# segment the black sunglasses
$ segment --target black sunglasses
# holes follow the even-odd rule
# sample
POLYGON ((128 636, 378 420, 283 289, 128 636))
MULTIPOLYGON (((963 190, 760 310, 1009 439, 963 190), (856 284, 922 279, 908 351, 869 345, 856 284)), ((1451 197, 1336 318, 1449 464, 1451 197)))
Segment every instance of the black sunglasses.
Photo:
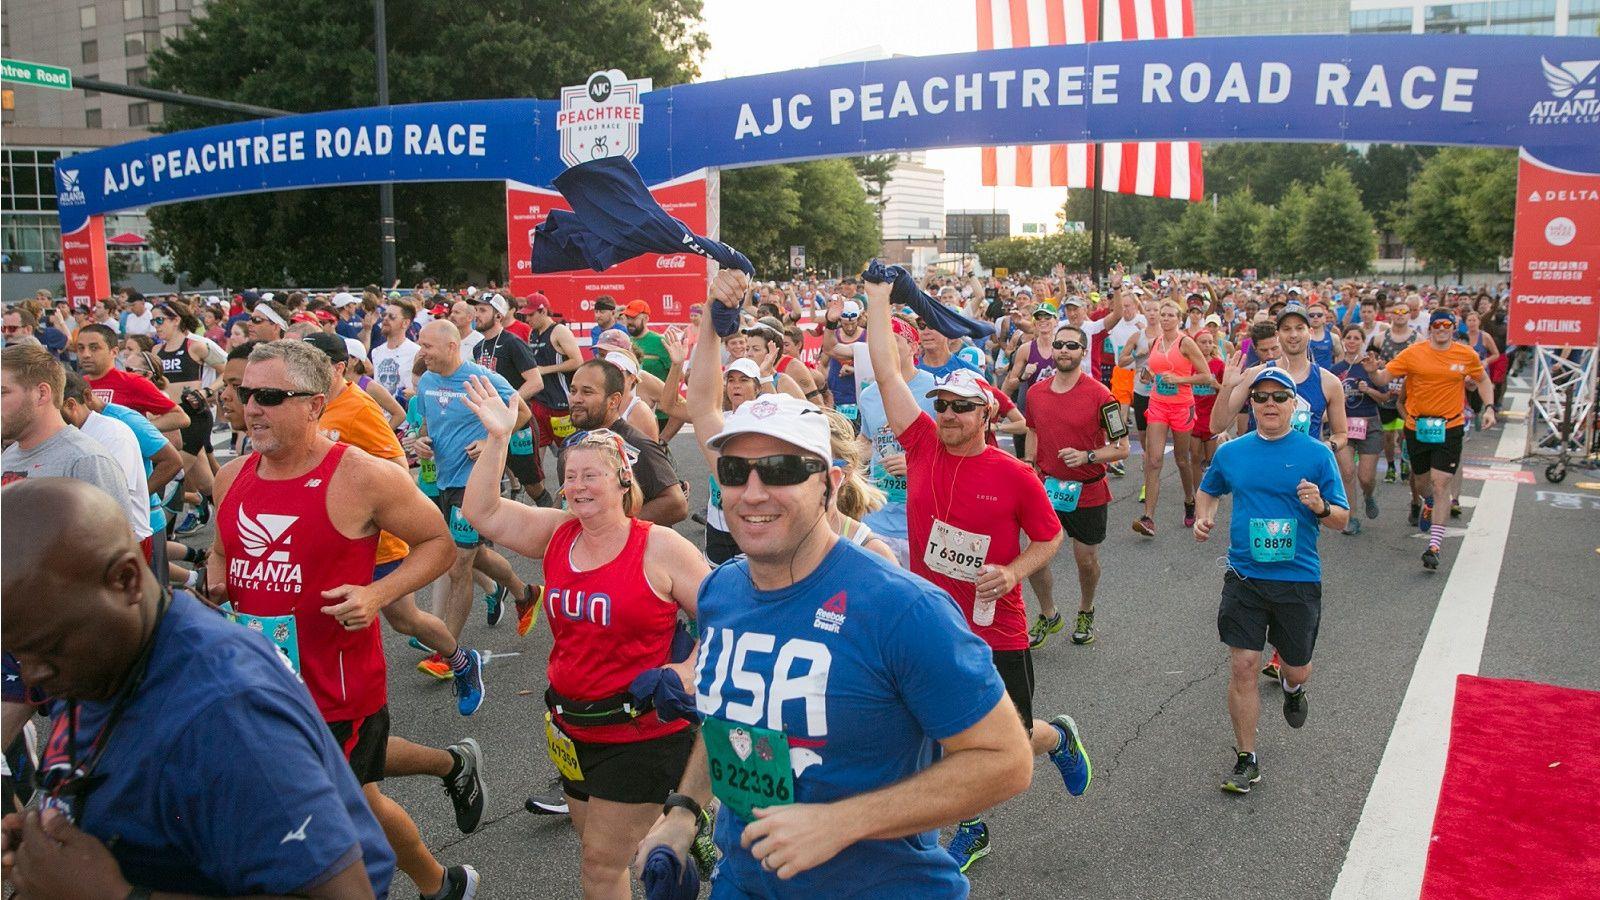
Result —
POLYGON ((1294 392, 1286 390, 1278 390, 1274 391, 1252 391, 1249 396, 1254 403, 1265 403, 1269 402, 1280 403, 1286 403, 1296 396, 1294 392))
POLYGON ((984 406, 978 402, 966 400, 950 400, 939 398, 934 400, 934 408, 936 413, 943 413, 947 411, 953 411, 958 414, 963 414, 971 412, 984 406))
POLYGON ((239 386, 235 390, 241 406, 248 405, 253 398, 257 404, 263 407, 277 407, 290 398, 319 396, 318 392, 280 389, 267 387, 256 388, 239 386))
POLYGON ((1083 344, 1076 341, 1052 341, 1052 347, 1057 350, 1079 350, 1083 349, 1083 344))
POLYGON ((735 456, 721 456, 717 463, 717 478, 723 486, 741 486, 746 484, 753 469, 759 473, 763 484, 767 486, 790 486, 802 483, 812 475, 826 471, 829 465, 818 458, 793 454, 777 454, 753 459, 735 456))
POLYGON ((254 324, 258 325, 262 324, 266 324, 269 320, 265 318, 257 316, 252 316, 249 321, 254 324))

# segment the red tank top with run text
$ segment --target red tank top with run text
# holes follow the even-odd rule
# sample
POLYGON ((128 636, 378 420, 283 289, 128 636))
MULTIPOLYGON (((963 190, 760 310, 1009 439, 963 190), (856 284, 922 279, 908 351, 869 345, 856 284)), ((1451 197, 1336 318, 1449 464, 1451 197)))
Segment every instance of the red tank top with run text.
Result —
POLYGON ((328 486, 348 446, 335 443, 317 467, 291 480, 269 480, 258 475, 259 453, 249 456, 217 509, 218 532, 228 563, 228 597, 237 611, 259 616, 295 616, 302 677, 325 722, 356 721, 374 713, 386 704, 386 669, 378 623, 360 631, 346 631, 335 618, 320 611, 328 602, 321 592, 345 584, 366 585, 371 583, 379 535, 353 539, 338 532, 328 513, 328 486))
MULTIPOLYGON (((575 700, 595 701, 624 692, 641 672, 668 664, 678 608, 675 602, 656 593, 647 580, 643 561, 652 523, 634 519, 626 545, 615 558, 591 570, 579 572, 572 567, 570 553, 581 532, 581 524, 574 519, 557 528, 544 555, 545 612, 554 640, 547 670, 547 682, 558 695, 575 700)), ((615 744, 648 740, 683 730, 689 723, 685 720, 662 723, 653 711, 631 722, 582 728, 561 720, 562 728, 573 737, 590 743, 615 744)))

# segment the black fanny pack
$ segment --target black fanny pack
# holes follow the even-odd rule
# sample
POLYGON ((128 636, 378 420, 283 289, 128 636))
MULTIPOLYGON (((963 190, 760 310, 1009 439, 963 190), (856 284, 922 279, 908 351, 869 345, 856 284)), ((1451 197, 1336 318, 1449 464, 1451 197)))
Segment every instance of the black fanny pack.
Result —
POLYGON ((573 725, 587 727, 628 723, 654 710, 654 702, 650 698, 642 702, 627 691, 608 697, 591 701, 581 701, 564 697, 548 687, 544 696, 547 707, 554 713, 573 725))

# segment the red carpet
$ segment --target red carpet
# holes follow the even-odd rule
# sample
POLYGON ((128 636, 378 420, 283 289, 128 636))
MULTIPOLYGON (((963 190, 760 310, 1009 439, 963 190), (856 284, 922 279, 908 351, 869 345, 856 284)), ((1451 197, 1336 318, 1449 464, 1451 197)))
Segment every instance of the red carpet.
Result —
POLYGON ((1461 898, 1600 898, 1600 693, 1527 682, 1462 675, 1458 678, 1449 750, 1421 895, 1424 900, 1457 900, 1461 898))

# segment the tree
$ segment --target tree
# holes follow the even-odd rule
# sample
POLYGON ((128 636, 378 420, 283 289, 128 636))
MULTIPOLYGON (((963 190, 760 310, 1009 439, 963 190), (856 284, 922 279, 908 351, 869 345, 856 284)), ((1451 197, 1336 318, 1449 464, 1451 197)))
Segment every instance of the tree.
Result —
POLYGON ((1360 192, 1363 206, 1373 217, 1379 228, 1390 230, 1395 208, 1403 202, 1410 184, 1420 171, 1424 163, 1437 152, 1437 148, 1423 145, 1373 144, 1353 160, 1350 171, 1360 192))
POLYGON ((745 254, 759 272, 773 273, 787 269, 788 261, 786 237, 797 226, 801 195, 795 185, 796 175, 794 167, 789 165, 768 165, 721 172, 721 239, 745 254))
POLYGON ((1354 151, 1341 144, 1293 143, 1220 143, 1208 148, 1203 159, 1207 191, 1226 197, 1249 187, 1259 202, 1274 206, 1294 181, 1315 183, 1329 167, 1351 168, 1357 157, 1354 151))
POLYGON ((885 195, 887 185, 892 179, 900 158, 897 154, 883 154, 852 158, 850 162, 864 185, 867 197, 875 205, 881 240, 885 210, 887 199, 885 195))
POLYGON ((1332 274, 1362 272, 1369 270, 1375 251, 1374 218, 1362 207, 1360 195, 1348 170, 1335 166, 1325 171, 1321 180, 1310 192, 1305 208, 1290 232, 1292 241, 1298 248, 1308 269, 1332 274))
POLYGON ((1300 247, 1293 241, 1298 223, 1302 220, 1309 198, 1303 184, 1297 181, 1291 183, 1276 205, 1268 209, 1257 229, 1255 243, 1258 268, 1263 273, 1291 274, 1303 271, 1307 268, 1300 247))
POLYGON ((1256 233, 1266 215, 1266 209, 1256 202, 1250 189, 1246 188, 1220 200, 1207 242, 1205 255, 1212 271, 1236 271, 1241 269, 1257 267, 1256 233))
MULTIPOLYGON (((1126 237, 1139 248, 1150 248, 1160 245, 1159 233, 1164 226, 1181 216, 1188 201, 1126 194, 1107 193, 1105 209, 1108 233, 1126 237)), ((1092 222, 1090 203, 1094 192, 1089 190, 1071 190, 1062 210, 1066 221, 1082 221, 1087 225, 1092 222)))
POLYGON ((1168 226, 1168 246, 1170 250, 1170 265, 1181 269, 1206 270, 1210 268, 1208 249, 1211 243, 1216 217, 1209 203, 1194 203, 1187 206, 1179 219, 1168 226))
POLYGON ((1500 220, 1515 213, 1515 157, 1510 152, 1464 148, 1445 148, 1428 160, 1413 183, 1396 221, 1397 230, 1418 256, 1436 264, 1454 269, 1460 279, 1466 269, 1494 265, 1497 256, 1510 250, 1510 228, 1500 220), (1506 175, 1495 170, 1510 165, 1510 194, 1505 193, 1506 175), (1475 222, 1478 216, 1487 216, 1496 221, 1475 222))
MULTIPOLYGON (((444 4, 415 0, 389 0, 388 9, 391 102, 402 103, 526 96, 554 96, 562 85, 580 83, 592 72, 625 61, 630 77, 651 77, 658 87, 684 82, 697 75, 696 60, 709 44, 699 27, 702 0, 593 0, 580 6, 551 0, 493 0, 444 4)), ((171 40, 151 58, 151 86, 301 112, 368 106, 376 102, 371 0, 214 0, 184 34, 171 40)), ((173 257, 174 269, 226 284, 355 284, 375 280, 380 258, 376 189, 361 186, 229 197, 153 208, 151 214, 154 248, 173 257)), ((403 270, 419 269, 448 281, 468 276, 504 277, 506 239, 502 189, 498 182, 402 185, 395 188, 396 214, 402 224, 397 256, 403 270)), ((169 105, 162 130, 175 131, 235 120, 227 113, 169 105)))
MULTIPOLYGON (((977 250, 980 263, 987 268, 1002 268, 1019 273, 1048 274, 1058 264, 1070 271, 1086 271, 1089 266, 1090 236, 1087 232, 1058 232, 1040 237, 1017 236, 997 239, 978 245, 977 250)), ((1138 248, 1127 239, 1119 236, 1111 236, 1107 246, 1108 263, 1132 266, 1137 260, 1138 248)))
MULTIPOLYGON (((866 194, 850 163, 842 158, 791 164, 795 171, 795 186, 799 196, 798 220, 785 234, 785 243, 805 246, 808 265, 818 269, 858 273, 878 251, 881 243, 881 232, 866 194)), ((787 256, 778 271, 787 273, 787 256)))

